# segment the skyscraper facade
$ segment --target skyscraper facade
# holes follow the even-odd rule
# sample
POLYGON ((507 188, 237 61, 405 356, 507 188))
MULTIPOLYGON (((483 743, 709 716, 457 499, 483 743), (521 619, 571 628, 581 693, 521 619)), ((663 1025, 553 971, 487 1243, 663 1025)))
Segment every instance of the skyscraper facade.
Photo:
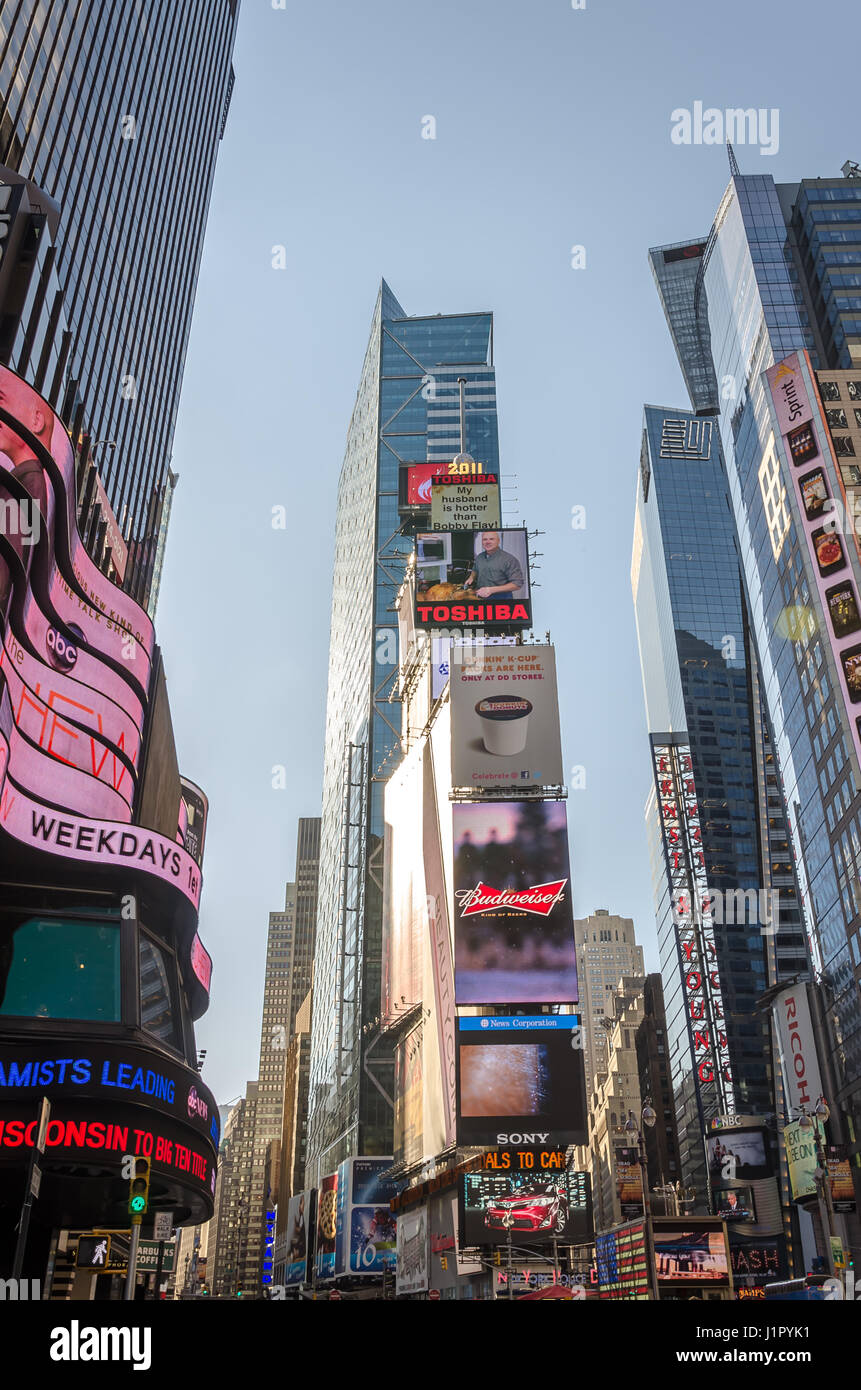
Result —
POLYGON ((779 805, 766 815, 765 751, 740 569, 716 422, 687 412, 646 407, 636 508, 632 578, 655 782, 647 804, 667 1026, 668 1052, 679 1137, 682 1177, 704 1200, 708 1190, 702 1138, 713 1116, 724 1113, 773 1114, 773 1075, 767 1026, 757 1012, 757 1001, 774 978, 775 942, 790 953, 797 970, 806 966, 795 881, 790 860, 774 855, 783 822, 779 805))
POLYGON ((315 989, 311 1056, 308 1182, 315 1182, 349 1155, 391 1153, 393 1121, 393 1054, 379 1032, 381 984, 384 788, 400 757, 400 720, 390 698, 397 697, 398 639, 393 606, 414 541, 404 534, 397 504, 402 465, 450 459, 463 446, 490 472, 499 473, 491 315, 487 313, 408 317, 384 281, 378 295, 340 478, 337 509, 324 765, 318 914, 314 969, 315 989), (465 381, 465 440, 460 440, 460 377, 465 381))
MULTIPOLYGON (((61 291, 69 338, 63 346, 63 400, 56 402, 77 440, 82 430, 102 447, 97 451, 100 479, 129 551, 122 584, 144 605, 148 604, 169 479, 173 434, 218 144, 223 132, 233 79, 231 62, 239 0, 193 0, 181 5, 155 0, 117 7, 88 0, 9 0, 0 12, 0 184, 31 182, 31 201, 53 205, 57 229, 40 250, 61 291)), ((89 534, 89 512, 105 514, 92 482, 80 530, 92 547, 98 538, 89 534)), ((47 394, 48 382, 39 355, 31 352, 25 376, 47 394)))
POLYGON ((603 1061, 606 1048, 605 1020, 613 1016, 612 998, 621 975, 644 976, 643 948, 636 943, 633 920, 609 913, 607 909, 597 909, 588 918, 574 920, 584 1065, 587 1088, 591 1088, 593 1073, 603 1061))
MULTIPOLYGON (((846 1130, 833 1135, 855 1144, 861 1127, 861 892, 861 769, 846 678, 835 653, 831 617, 819 589, 823 560, 811 546, 793 477, 802 457, 783 451, 768 371, 798 352, 816 400, 807 457, 818 456, 837 490, 852 478, 849 433, 824 415, 830 401, 821 398, 811 374, 818 371, 824 397, 840 391, 836 373, 861 361, 861 320, 853 284, 861 251, 861 183, 856 166, 846 164, 843 178, 815 179, 779 188, 768 175, 733 175, 718 208, 694 288, 692 311, 701 322, 700 304, 707 303, 709 347, 719 388, 721 435, 751 623, 782 791, 790 813, 790 835, 805 906, 813 962, 830 1035, 828 1051, 834 1062, 837 1110, 846 1116, 846 1130)), ((843 548, 843 579, 858 592, 858 546, 849 538, 843 548)))

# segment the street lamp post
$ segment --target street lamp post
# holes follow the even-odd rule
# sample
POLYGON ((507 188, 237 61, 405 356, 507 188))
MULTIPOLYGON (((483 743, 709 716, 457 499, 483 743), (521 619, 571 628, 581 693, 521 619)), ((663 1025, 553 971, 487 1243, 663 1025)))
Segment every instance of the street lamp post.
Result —
MULTIPOLYGON (((646 1235, 646 1251, 650 1274, 650 1282, 654 1300, 659 1301, 656 1265, 654 1255, 654 1245, 651 1228, 651 1213, 646 1152, 643 1132, 636 1120, 633 1111, 629 1110, 625 1130, 630 1137, 636 1136, 641 1174, 644 1223, 646 1235)), ((657 1117, 656 1113, 652 1107, 650 1098, 647 1099, 641 1110, 642 1123, 649 1128, 654 1127, 657 1117)))
POLYGON ((836 1277, 832 1240, 835 1236, 834 1225, 834 1215, 826 1157, 822 1149, 820 1123, 824 1125, 830 1117, 830 1111, 824 1096, 820 1096, 810 1115, 803 1106, 799 1123, 803 1129, 812 1128, 817 1164, 814 1175, 820 1219, 826 1251, 826 1258, 829 1276, 836 1277))

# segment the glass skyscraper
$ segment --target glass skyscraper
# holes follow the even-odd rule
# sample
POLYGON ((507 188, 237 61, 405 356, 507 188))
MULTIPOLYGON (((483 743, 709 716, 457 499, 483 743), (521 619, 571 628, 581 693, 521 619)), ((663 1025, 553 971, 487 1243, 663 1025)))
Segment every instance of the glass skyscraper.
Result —
MULTIPOLYGON (((815 572, 794 493, 782 469, 764 379, 765 371, 797 349, 808 351, 813 369, 843 369, 861 364, 861 311, 857 294, 861 253, 861 177, 848 165, 844 176, 778 187, 769 175, 733 176, 721 200, 693 288, 688 314, 700 323, 706 305, 710 351, 719 392, 721 437, 751 624, 783 796, 789 811, 792 848, 804 905, 813 965, 829 1033, 826 1064, 833 1069, 836 1134, 857 1152, 861 1114, 861 775, 838 671, 818 607, 815 572)), ((670 316, 680 358, 685 350, 670 316)), ((849 571, 855 572, 856 561, 847 545, 849 571)))
POLYGON ((308 1184, 314 1184, 348 1155, 391 1153, 393 1132, 393 1053, 379 1031, 381 988, 384 786, 400 760, 400 716, 391 699, 397 696, 398 636, 393 604, 415 541, 404 531, 398 509, 399 472, 406 464, 450 459, 461 449, 459 377, 465 379, 465 449, 491 472, 498 472, 495 382, 492 354, 492 316, 488 313, 407 317, 384 281, 380 287, 341 471, 337 508, 324 767, 309 1107, 308 1184))
POLYGON ((632 576, 650 738, 656 757, 656 785, 647 806, 667 1021, 668 1061, 676 1110, 683 1181, 695 1187, 702 1205, 707 1191, 703 1134, 714 1114, 732 1111, 755 1116, 774 1113, 773 1084, 767 1025, 754 1010, 769 981, 769 939, 794 948, 793 965, 803 968, 805 961, 792 873, 776 879, 769 872, 780 822, 761 815, 762 732, 734 531, 716 421, 683 411, 646 406, 636 512, 632 576), (683 751, 696 794, 697 830, 691 852, 701 852, 701 878, 722 905, 700 943, 692 946, 681 929, 673 890, 685 884, 672 848, 681 841, 680 800, 664 780, 670 773, 657 754, 668 747, 683 751), (773 938, 761 930, 772 886, 781 888, 781 910, 773 938), (718 993, 710 1012, 694 977, 717 971, 711 982, 718 993), (715 1033, 726 1037, 725 1057, 715 1045, 715 1033))
MULTIPOLYGON (((39 252, 61 290, 70 339, 66 345, 64 394, 58 406, 76 437, 81 429, 103 446, 96 450, 101 481, 129 549, 123 584, 140 602, 148 603, 160 532, 166 525, 173 435, 215 163, 233 81, 231 62, 239 0, 141 0, 120 6, 81 0, 8 0, 0 8, 0 183, 30 180, 32 202, 41 203, 40 191, 59 213, 57 231, 39 252)), ((90 549, 96 545, 97 522, 90 532, 89 511, 81 517, 80 530, 90 549)), ((43 391, 51 384, 38 379, 39 361, 35 354, 23 374, 43 391)), ((98 500, 92 491, 84 500, 98 517, 98 500)))

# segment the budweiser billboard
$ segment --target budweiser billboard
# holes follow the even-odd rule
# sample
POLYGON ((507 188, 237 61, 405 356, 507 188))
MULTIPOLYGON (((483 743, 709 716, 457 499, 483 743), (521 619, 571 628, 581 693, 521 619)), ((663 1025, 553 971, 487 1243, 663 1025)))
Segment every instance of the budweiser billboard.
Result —
POLYGON ((529 800, 455 804, 453 808, 455 923, 455 991, 457 1004, 524 1004, 576 1002, 578 995, 565 803, 529 800))

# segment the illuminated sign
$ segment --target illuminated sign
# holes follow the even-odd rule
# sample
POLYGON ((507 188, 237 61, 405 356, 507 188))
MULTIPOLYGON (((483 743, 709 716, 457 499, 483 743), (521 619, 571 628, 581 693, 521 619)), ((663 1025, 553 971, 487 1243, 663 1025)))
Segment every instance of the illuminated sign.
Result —
POLYGON ((314 1190, 307 1190, 293 1195, 288 1201, 286 1226, 282 1237, 285 1242, 285 1268, 284 1283, 289 1286, 303 1284, 308 1276, 308 1259, 313 1247, 315 1196, 314 1190))
POLYGON ((696 1223, 665 1224, 660 1221, 653 1221, 654 1256, 658 1282, 670 1284, 727 1285, 729 1281, 729 1260, 727 1243, 723 1228, 696 1223))
POLYGON ((645 1228, 643 1222, 636 1222, 596 1236, 595 1241, 599 1297, 604 1300, 647 1300, 650 1296, 650 1289, 645 1228))
MULTIPOLYGON (((807 354, 795 352, 765 372, 773 415, 783 444, 784 477, 787 473, 803 518, 800 528, 807 545, 809 567, 822 609, 824 629, 836 667, 843 702, 857 757, 861 760, 861 642, 857 639, 861 624, 856 569, 839 522, 846 500, 836 467, 831 439, 814 409, 815 391, 807 354), (819 458, 819 467, 802 474, 799 467, 819 458)), ((861 548, 849 512, 846 529, 854 533, 855 549, 861 557, 861 548)))
POLYGON ((565 802, 525 800, 454 803, 453 812, 455 925, 455 983, 457 1004, 525 1004, 577 1002, 578 991, 565 802))
POLYGON ((575 1015, 548 1014, 528 1016, 463 1017, 458 1019, 457 1076, 457 1145, 499 1145, 505 1148, 561 1148, 586 1142, 585 1082, 579 1023, 575 1015))
POLYGON ((731 1114, 736 1109, 714 933, 714 904, 706 874, 699 806, 690 748, 685 744, 653 743, 653 756, 657 801, 677 939, 684 996, 697 1082, 708 1110, 731 1114))
POLYGON ((616 1180, 622 1219, 636 1218, 643 1210, 642 1170, 638 1149, 623 1147, 615 1150, 616 1180))
POLYGON ((71 1097, 123 1100, 140 1104, 188 1122, 202 1135, 217 1146, 217 1137, 212 1139, 209 1115, 217 1112, 216 1102, 199 1077, 180 1065, 146 1050, 121 1043, 103 1042, 97 1045, 82 1042, 74 1047, 68 1039, 63 1049, 43 1043, 7 1043, 0 1059, 0 1102, 16 1101, 25 1096, 71 1097))
POLYGON ((507 1150, 500 1153, 511 1160, 505 1168, 491 1167, 489 1161, 494 1155, 486 1155, 484 1171, 465 1175, 461 1185, 461 1233, 465 1246, 506 1243, 510 1232, 517 1245, 548 1242, 555 1239, 572 1243, 586 1243, 592 1236, 589 1174, 566 1168, 564 1150, 507 1150))
POLYGON ((423 531, 416 537, 416 626, 421 628, 472 625, 529 628, 532 618, 526 529, 508 530, 423 531))
MULTIPOLYGON (((160 1120, 155 1124, 138 1109, 128 1107, 70 1106, 60 1103, 52 1106, 52 1116, 47 1127, 44 1156, 39 1161, 44 1170, 50 1171, 53 1158, 59 1158, 65 1168, 70 1163, 98 1164, 102 1168, 107 1155, 119 1174, 119 1158, 128 1153, 151 1159, 152 1166, 173 1178, 179 1175, 190 1184, 210 1193, 216 1165, 211 1150, 205 1153, 194 1146, 195 1136, 189 1134, 188 1126, 160 1120)), ((21 1116, 3 1114, 0 1118, 0 1160, 20 1160, 20 1153, 33 1148, 38 1128, 31 1106, 21 1116)))
POLYGON ((334 1277, 336 1241, 338 1226, 338 1172, 321 1178, 317 1200, 317 1221, 315 1255, 315 1271, 317 1279, 328 1279, 334 1277))
POLYGON ((663 253, 663 258, 665 265, 683 260, 699 259, 703 256, 705 249, 705 243, 696 243, 683 247, 667 249, 663 253))
POLYGON ((447 478, 441 484, 435 483, 432 487, 431 518, 430 523, 432 530, 451 531, 484 527, 498 527, 502 524, 498 480, 494 478, 486 483, 455 481, 447 478))

